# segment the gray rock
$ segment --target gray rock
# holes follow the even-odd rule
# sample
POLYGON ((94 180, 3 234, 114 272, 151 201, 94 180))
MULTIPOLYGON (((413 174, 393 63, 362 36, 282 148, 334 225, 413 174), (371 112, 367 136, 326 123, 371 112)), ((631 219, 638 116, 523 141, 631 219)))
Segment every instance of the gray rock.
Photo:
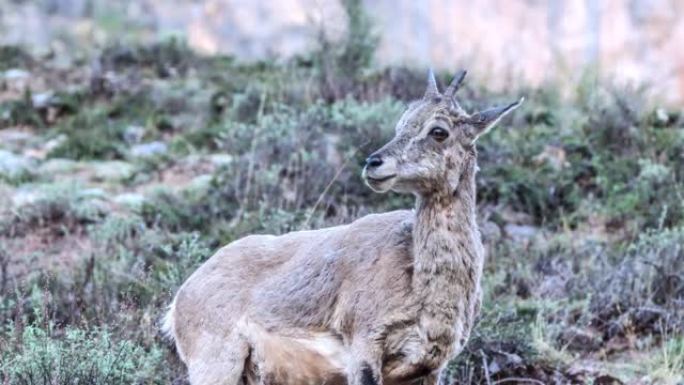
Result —
POLYGON ((145 143, 136 145, 131 148, 130 153, 133 157, 138 158, 150 158, 165 155, 168 151, 168 147, 166 143, 159 141, 155 141, 153 142, 145 143))
POLYGON ((33 107, 37 109, 41 109, 49 107, 52 101, 53 101, 54 93, 55 92, 50 91, 39 93, 32 95, 32 103, 33 107))
POLYGON ((670 117, 667 111, 667 110, 661 107, 662 108, 657 108, 655 112, 655 117, 658 123, 665 124, 669 123, 670 117))
POLYGON ((231 155, 227 154, 211 154, 209 157, 209 161, 215 166, 219 167, 228 165, 232 163, 234 159, 235 158, 231 155))
POLYGON ((4 150, 0 150, 0 179, 14 180, 28 176, 32 174, 35 168, 35 162, 31 159, 4 150))
POLYGON ((16 68, 12 68, 5 71, 2 75, 3 78, 9 81, 20 81, 28 79, 31 75, 28 71, 21 69, 16 68))

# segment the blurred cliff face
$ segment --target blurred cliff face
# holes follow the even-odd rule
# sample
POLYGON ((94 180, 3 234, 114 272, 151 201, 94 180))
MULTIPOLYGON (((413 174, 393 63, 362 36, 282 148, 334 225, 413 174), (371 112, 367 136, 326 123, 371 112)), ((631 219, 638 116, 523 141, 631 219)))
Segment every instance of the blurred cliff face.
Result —
MULTIPOLYGON (((684 41, 684 0, 476 0, 370 0, 365 2, 367 10, 376 22, 381 41, 377 57, 379 64, 429 65, 446 69, 465 67, 495 88, 513 84, 537 85, 549 78, 570 84, 576 82, 583 69, 594 66, 602 75, 623 83, 649 83, 655 92, 671 103, 684 102, 684 51, 679 47, 684 41)), ((170 34, 184 35, 192 47, 205 53, 230 53, 247 60, 292 55, 305 52, 313 47, 321 30, 334 39, 344 32, 344 14, 337 0, 282 0, 278 1, 220 0, 195 1, 187 0, 150 0, 111 2, 104 0, 50 0, 31 2, 0 0, 0 42, 45 46, 65 37, 101 44, 119 33, 142 39, 154 39, 170 34)))

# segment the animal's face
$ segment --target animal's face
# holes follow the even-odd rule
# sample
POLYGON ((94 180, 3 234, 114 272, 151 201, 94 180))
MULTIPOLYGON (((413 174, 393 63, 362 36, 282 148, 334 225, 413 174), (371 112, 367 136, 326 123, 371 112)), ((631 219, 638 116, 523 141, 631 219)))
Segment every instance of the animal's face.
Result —
POLYGON ((455 190, 461 177, 464 162, 468 157, 475 157, 474 144, 475 140, 495 124, 508 112, 518 106, 520 101, 501 108, 496 108, 469 115, 460 107, 453 97, 465 75, 463 71, 452 83, 443 94, 438 92, 432 73, 430 76, 428 90, 422 100, 411 103, 397 124, 395 137, 388 143, 368 158, 363 174, 367 184, 376 192, 385 192, 391 190, 422 195, 446 189, 455 190))
POLYGON ((395 137, 388 143, 369 157, 364 174, 366 182, 374 191, 383 192, 391 189, 401 192, 424 192, 448 182, 449 177, 458 176, 456 171, 461 169, 462 161, 472 149, 471 142, 467 137, 464 128, 465 123, 460 115, 451 109, 448 101, 443 98, 416 101, 409 106, 397 124, 395 137))

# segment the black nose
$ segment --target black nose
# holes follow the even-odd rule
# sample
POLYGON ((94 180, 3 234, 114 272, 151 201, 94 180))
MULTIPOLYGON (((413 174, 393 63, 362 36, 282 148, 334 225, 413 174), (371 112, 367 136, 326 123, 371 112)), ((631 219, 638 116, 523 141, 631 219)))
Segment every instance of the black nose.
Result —
POLYGON ((372 155, 366 159, 366 167, 369 168, 375 168, 380 166, 384 163, 383 162, 382 158, 378 155, 372 155))

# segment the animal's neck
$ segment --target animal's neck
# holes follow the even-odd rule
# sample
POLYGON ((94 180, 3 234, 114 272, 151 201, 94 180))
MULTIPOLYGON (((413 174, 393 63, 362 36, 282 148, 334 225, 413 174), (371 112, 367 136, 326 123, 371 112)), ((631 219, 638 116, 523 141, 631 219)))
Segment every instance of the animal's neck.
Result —
POLYGON ((430 330, 428 334, 445 343, 459 343, 470 331, 475 305, 480 289, 480 279, 483 262, 483 250, 476 221, 475 203, 475 185, 476 159, 473 155, 466 162, 456 191, 445 191, 420 197, 417 202, 416 217, 413 231, 414 249, 414 265, 413 290, 421 302, 423 311, 419 323, 430 330))

